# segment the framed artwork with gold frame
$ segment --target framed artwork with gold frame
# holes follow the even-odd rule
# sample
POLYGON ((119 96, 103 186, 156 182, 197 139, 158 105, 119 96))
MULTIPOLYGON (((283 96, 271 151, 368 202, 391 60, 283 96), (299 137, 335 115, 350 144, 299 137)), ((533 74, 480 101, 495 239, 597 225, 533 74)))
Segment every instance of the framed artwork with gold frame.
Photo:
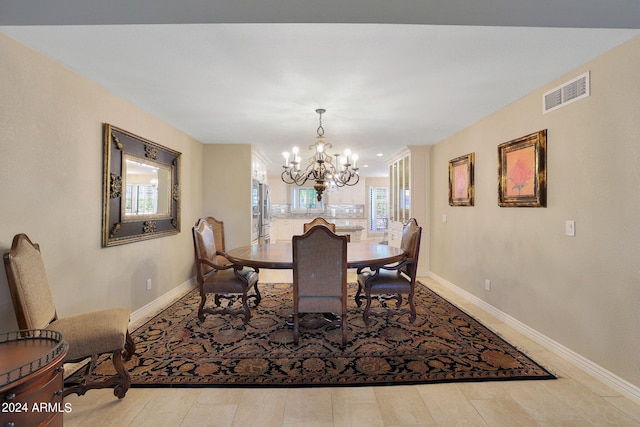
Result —
POLYGON ((499 207, 546 207, 546 150, 547 130, 546 129, 498 145, 498 187, 499 207))
POLYGON ((452 206, 474 206, 474 153, 470 153, 463 156, 458 157, 449 161, 449 204, 452 206))

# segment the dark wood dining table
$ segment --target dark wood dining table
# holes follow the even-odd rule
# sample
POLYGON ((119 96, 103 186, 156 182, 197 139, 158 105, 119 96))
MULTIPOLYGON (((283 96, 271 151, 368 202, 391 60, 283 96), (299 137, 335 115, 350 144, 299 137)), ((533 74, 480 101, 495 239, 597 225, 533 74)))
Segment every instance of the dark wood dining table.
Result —
MULTIPOLYGON (((226 252, 227 258, 233 263, 257 269, 263 268, 270 269, 293 269, 292 243, 286 242, 273 243, 245 246, 232 249, 226 252)), ((400 261, 404 258, 405 254, 402 249, 387 245, 359 242, 348 243, 347 250, 347 268, 359 268, 380 266, 400 261)))
MULTIPOLYGON (((238 247, 226 252, 226 257, 235 264, 252 268, 257 271, 261 268, 270 269, 293 269, 292 242, 279 242, 238 247)), ((387 245, 357 242, 348 242, 347 247, 347 268, 355 268, 374 267, 389 264, 403 260, 405 256, 404 250, 387 245)), ((301 323, 306 328, 318 328, 335 322, 335 315, 331 313, 319 313, 314 316, 306 316, 301 323)), ((288 327, 293 327, 293 319, 290 315, 286 321, 288 327)))

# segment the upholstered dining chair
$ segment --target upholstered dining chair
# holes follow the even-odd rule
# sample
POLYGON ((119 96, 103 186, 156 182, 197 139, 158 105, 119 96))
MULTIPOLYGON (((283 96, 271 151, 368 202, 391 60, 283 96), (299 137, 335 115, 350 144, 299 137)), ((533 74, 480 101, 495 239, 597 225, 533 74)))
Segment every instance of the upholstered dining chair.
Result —
POLYGON ((422 228, 413 217, 403 228, 401 247, 406 252, 406 258, 401 262, 386 266, 358 270, 357 280, 358 288, 355 298, 357 305, 361 306, 363 297, 367 301, 363 313, 363 318, 366 325, 370 323, 369 315, 380 316, 409 314, 409 319, 412 324, 416 318, 416 310, 414 302, 415 286, 422 228), (372 295, 378 295, 380 299, 388 300, 393 299, 397 301, 395 309, 388 308, 378 311, 371 311, 372 295), (406 295, 409 308, 401 309, 403 301, 402 295, 406 295))
POLYGON ((123 359, 128 361, 135 353, 135 344, 128 331, 130 311, 128 307, 116 307, 60 318, 58 317, 46 274, 39 245, 34 243, 24 234, 19 234, 14 237, 11 249, 5 253, 3 258, 14 309, 19 328, 23 330, 48 329, 60 332, 69 346, 69 350, 65 358, 64 363, 78 363, 90 358, 86 365, 83 378, 79 384, 65 384, 63 397, 73 393, 83 395, 90 389, 114 387, 114 395, 119 398, 123 398, 131 384, 130 376, 123 363, 123 359), (114 376, 105 381, 90 381, 99 356, 111 353, 111 359, 116 372, 114 376))
POLYGON ((293 332, 295 345, 299 343, 300 313, 333 313, 341 316, 333 322, 333 326, 341 325, 342 345, 346 345, 347 341, 347 240, 346 236, 338 236, 325 226, 319 225, 311 228, 304 234, 293 236, 292 241, 293 267, 293 332))
POLYGON ((324 226, 328 228, 334 233, 336 232, 336 226, 334 223, 330 223, 323 218, 321 217, 317 217, 308 223, 304 223, 303 226, 303 232, 306 232, 305 233, 314 226, 319 225, 320 225, 324 226))
POLYGON ((222 252, 217 250, 215 234, 211 224, 206 218, 200 218, 193 228, 193 236, 196 272, 201 299, 198 311, 198 318, 202 323, 205 318, 205 313, 214 314, 229 314, 233 315, 244 314, 244 323, 248 322, 251 317, 251 313, 248 304, 248 299, 254 299, 256 307, 262 299, 258 287, 258 273, 250 269, 245 269, 241 266, 235 265, 229 262, 222 252), (221 307, 221 299, 228 299, 230 304, 240 295, 242 308, 233 309, 229 307, 221 307), (213 294, 215 305, 219 309, 205 308, 208 294, 213 294), (251 296, 249 292, 253 286, 254 292, 251 296))

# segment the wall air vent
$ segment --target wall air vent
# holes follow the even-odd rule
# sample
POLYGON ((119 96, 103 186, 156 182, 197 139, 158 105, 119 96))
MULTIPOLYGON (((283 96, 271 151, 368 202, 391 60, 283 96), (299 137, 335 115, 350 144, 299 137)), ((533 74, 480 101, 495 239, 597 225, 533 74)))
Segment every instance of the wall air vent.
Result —
POLYGON ((543 94, 542 98, 543 108, 543 113, 547 113, 569 104, 590 95, 590 76, 589 71, 543 94))

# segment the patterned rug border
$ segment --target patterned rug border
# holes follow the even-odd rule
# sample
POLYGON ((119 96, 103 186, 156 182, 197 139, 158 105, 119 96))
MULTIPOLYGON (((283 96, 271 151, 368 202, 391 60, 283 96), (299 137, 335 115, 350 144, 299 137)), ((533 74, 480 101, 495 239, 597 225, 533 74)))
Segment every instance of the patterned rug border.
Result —
MULTIPOLYGON (((496 370, 488 377, 486 371, 478 371, 477 376, 472 372, 459 377, 453 377, 457 372, 445 372, 440 378, 430 375, 426 378, 412 379, 410 374, 397 376, 393 381, 377 379, 375 375, 369 381, 360 379, 354 380, 349 377, 334 377, 330 378, 326 375, 316 380, 283 383, 254 381, 250 382, 194 382, 194 378, 198 379, 197 373, 189 377, 169 374, 163 377, 154 377, 150 383, 148 379, 136 380, 136 373, 132 372, 132 387, 140 388, 266 388, 329 387, 357 387, 448 383, 502 381, 543 380, 556 379, 554 375, 522 350, 510 343, 498 333, 492 330, 470 314, 422 283, 417 283, 427 295, 431 293, 445 304, 447 308, 462 315, 469 324, 483 335, 489 336, 497 346, 508 348, 531 365, 523 369, 528 373, 520 375, 512 373, 508 368, 503 371, 496 370)), ((194 288, 179 298, 132 331, 134 338, 142 334, 154 324, 163 322, 165 317, 170 317, 170 311, 179 308, 181 303, 186 306, 188 299, 194 298, 198 291, 194 288)), ((215 324, 221 324, 234 316, 213 316, 215 324)), ((103 363, 106 358, 102 358, 97 366, 103 367, 103 374, 108 375, 108 363, 103 363)), ((300 364, 315 358, 299 355, 300 364)), ((410 355, 400 354, 405 364, 410 363, 410 355)), ((340 355, 333 356, 333 354, 324 361, 340 359, 340 355)), ((262 286, 283 286, 291 284, 264 284, 262 286)), ((384 354, 380 355, 393 359, 393 354, 384 354)), ((205 323, 211 321, 213 315, 208 315, 205 323)), ((139 349, 137 357, 142 357, 143 349, 139 349)), ((349 316, 349 325, 354 320, 354 316, 349 316)), ((301 338, 301 346, 305 337, 304 332, 301 338)), ((264 358, 272 361, 273 357, 264 356, 264 358)), ((398 317, 392 316, 392 323, 398 317)), ((354 360, 355 365, 356 356, 351 356, 354 360)), ((196 316, 193 312, 188 315, 196 316)), ((316 356, 320 360, 323 356, 316 356)), ((242 357, 235 358, 242 361, 242 357)))

